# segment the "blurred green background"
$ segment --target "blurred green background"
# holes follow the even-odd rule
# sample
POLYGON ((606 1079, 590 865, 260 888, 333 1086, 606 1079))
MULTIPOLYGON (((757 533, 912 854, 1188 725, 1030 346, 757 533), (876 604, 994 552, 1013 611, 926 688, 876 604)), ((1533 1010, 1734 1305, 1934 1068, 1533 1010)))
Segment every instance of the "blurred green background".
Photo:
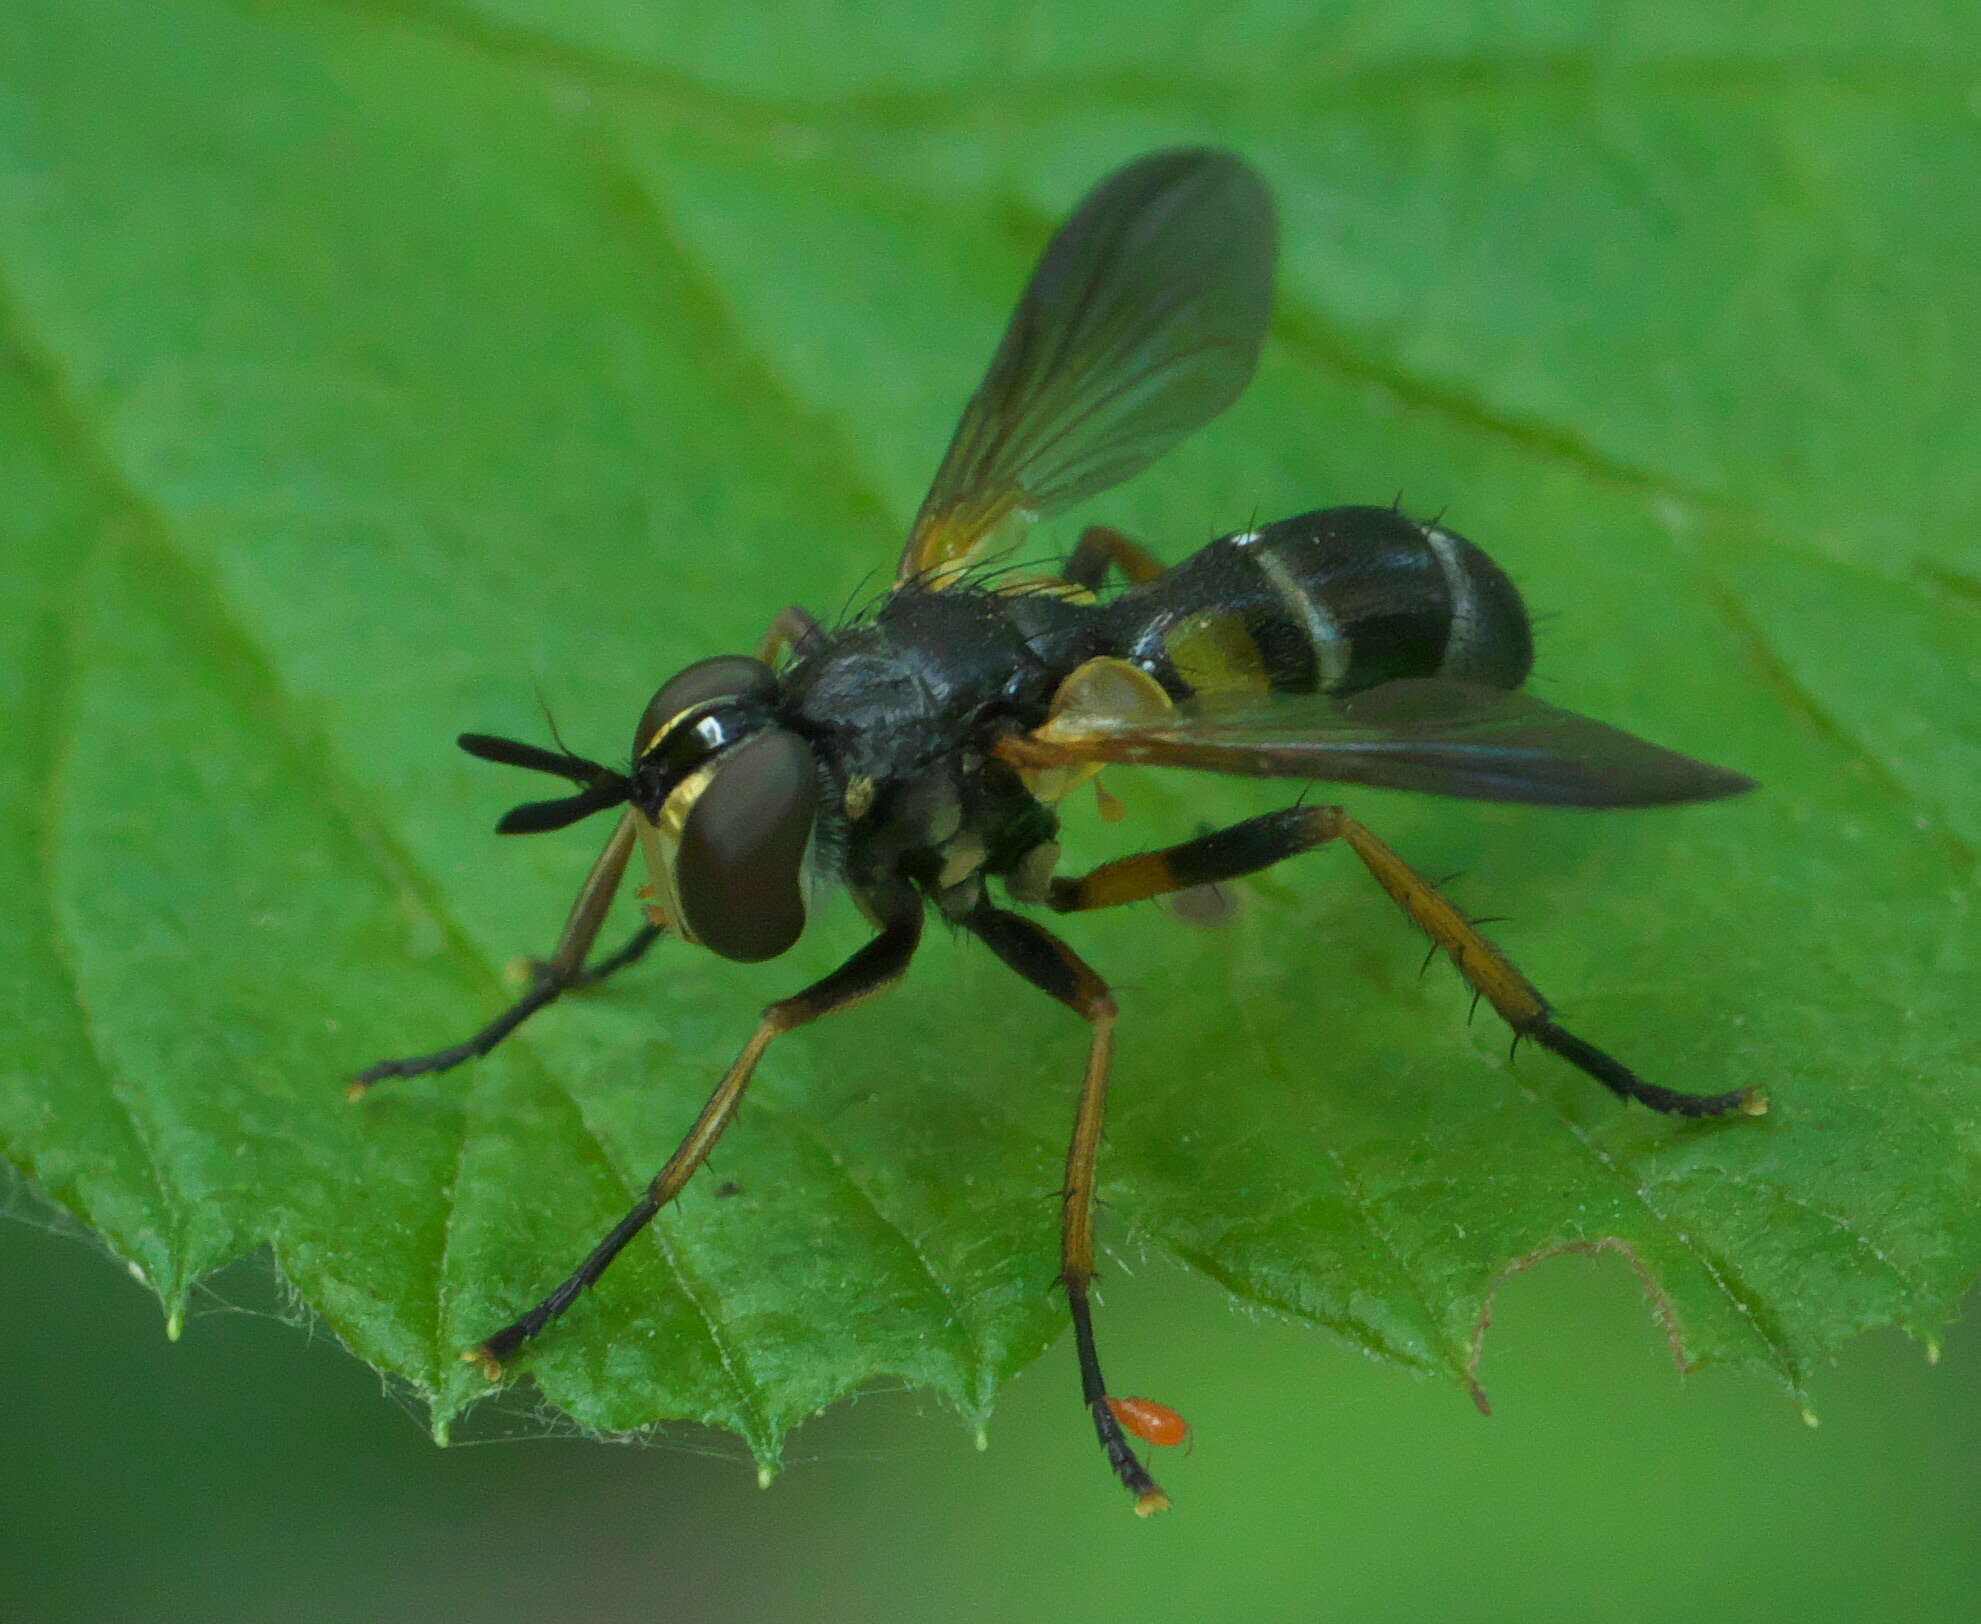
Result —
MULTIPOLYGON (((325 1339, 209 1303, 169 1347, 151 1299, 83 1245, 0 1225, 0 1266, 14 1306, 1 1354, 10 1512, 0 1523, 0 1573, 11 1621, 419 1621, 554 1617, 604 1621, 806 1619, 1356 1621, 1858 1621, 1968 1617, 1981 1582, 1975 1499, 1981 1428, 1973 1327, 1956 1331, 1937 1370, 1895 1333, 1866 1339, 1820 1379, 1821 1425, 1813 1429, 1753 1375, 1676 1376, 1630 1272, 1617 1260, 1559 1259, 1512 1281, 1503 1294, 1484 1371, 1497 1412, 1483 1419, 1459 1390, 1377 1365, 1310 1331, 1231 1314, 1202 1283, 1157 1265, 1136 1272, 1109 1304, 1109 1331, 1154 1392, 1187 1399, 1198 1442, 1162 1472, 1180 1509, 1151 1523, 1133 1519, 1096 1463, 1063 1344, 1008 1388, 981 1455, 952 1417, 897 1391, 865 1396, 800 1431, 784 1476, 766 1493, 736 1443, 687 1428, 663 1429, 652 1449, 543 1438, 434 1450, 418 1421, 382 1399, 376 1378, 325 1339)), ((267 1272, 240 1265, 215 1284, 229 1303, 267 1303, 267 1272)), ((466 1425, 475 1432, 541 1432, 526 1413, 466 1425)))
MULTIPOLYGON (((0 1234, 7 1315, 0 1619, 796 1618, 1813 1620, 1964 1616, 1977 1589, 1975 1334, 1955 1327, 1939 1368, 1890 1328, 1822 1354, 1858 1326, 1936 1329, 1975 1267, 1973 785, 1981 771, 1981 392, 1969 329, 1981 290, 1980 41, 1963 3, 1329 3, 732 7, 562 0, 13 0, 0 17, 0 528, 30 615, 0 623, 0 878, 45 907, 74 962, 9 952, 0 1054, 3 1141, 161 1287, 268 1238, 342 1335, 416 1380, 467 1383, 453 1352, 609 1211, 762 997, 785 988, 696 958, 585 1004, 472 1074, 351 1114, 335 1076, 387 1046, 447 1035, 569 896, 576 845, 488 839, 501 788, 442 743, 460 725, 532 733, 537 676, 591 749, 681 660, 746 642, 783 601, 835 608, 884 565, 1054 213, 1116 161, 1168 141, 1228 141, 1271 174, 1286 218, 1276 339, 1248 401, 1105 509, 1173 555, 1246 516, 1347 499, 1453 503, 1541 610, 1542 693, 1757 772, 1766 794, 1664 818, 1598 821, 1386 801, 1383 829, 1408 850, 1477 872, 1524 965, 1664 1079, 1778 1084, 1778 1114, 1717 1138, 1623 1111, 1545 1059, 1512 1071, 1368 890, 1319 865, 1267 884, 1225 934, 1098 919, 1081 935, 1133 1002, 1108 1165, 1106 1344, 1125 1385, 1183 1408, 1199 1443, 1161 1466, 1179 1511, 1138 1524, 1097 1462, 1063 1344, 1005 1387, 980 1454, 959 1418, 1058 1328, 1046 1210, 1070 1037, 938 936, 907 998, 781 1050, 719 1171, 765 1186, 820 1122, 938 1266, 885 1274, 840 1204, 703 1202, 657 1229, 710 1278, 781 1417, 873 1368, 916 1370, 956 1406, 882 1384, 799 1429, 769 1493, 733 1435, 669 1425, 644 1448, 586 1443, 512 1392, 432 1447, 420 1412, 290 1304, 263 1251, 201 1288, 175 1347, 152 1295, 22 1189, 0 1234), (1451 1373, 1497 1262, 1546 1241, 1628 1233, 1674 1287, 1696 1349, 1774 1367, 1682 1377, 1619 1258, 1556 1258, 1506 1285, 1482 1371, 1498 1413, 1351 1344, 1451 1373), (1403 1261, 1324 1207, 1362 1179, 1403 1261), (1310 1322, 1242 1313, 1175 1254, 1310 1322), (899 1276, 971 1309, 937 1340, 899 1276), (1261 1088, 1250 1055, 1272 1038, 1287 1087, 1261 1088), (126 1118, 162 1129, 150 1169, 126 1118)), ((680 1294, 656 1253, 629 1259, 533 1366, 589 1412, 729 1414, 723 1378, 674 1355, 680 1294)), ((1140 828, 1275 805, 1241 788, 1128 781, 1140 828)), ((852 936, 843 914, 795 958, 814 971, 852 936)))

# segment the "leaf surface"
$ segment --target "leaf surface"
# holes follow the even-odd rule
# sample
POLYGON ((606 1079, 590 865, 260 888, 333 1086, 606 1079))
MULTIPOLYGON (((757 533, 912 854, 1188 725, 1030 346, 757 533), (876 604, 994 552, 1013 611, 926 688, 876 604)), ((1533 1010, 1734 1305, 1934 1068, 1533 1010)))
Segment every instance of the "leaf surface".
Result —
MULTIPOLYGON (((1892 1323, 1931 1338, 1981 1264, 1974 859, 1981 746, 1981 397, 1964 330, 1981 297, 1981 155, 1957 13, 1872 22, 1857 8, 1666 6, 1599 27, 1507 6, 1134 7, 1064 38, 1042 14, 980 5, 940 31, 914 6, 785 8, 768 54, 731 9, 489 0, 447 8, 16 0, 0 29, 0 522, 10 611, 0 619, 0 869, 8 893, 0 1148, 177 1306, 200 1275, 259 1243, 353 1350, 430 1394, 442 1422, 480 1391, 455 1355, 560 1279, 663 1158, 762 1005, 824 971, 863 934, 843 907, 788 960, 744 970, 674 946, 465 1071, 342 1102, 340 1080, 372 1059, 453 1040, 501 1005, 505 963, 549 945, 593 832, 497 843, 487 828, 524 790, 449 748, 461 728, 538 736, 537 684, 580 751, 612 757, 653 687, 691 658, 744 647, 787 601, 833 612, 880 581, 1040 242, 1087 183, 1140 149, 1183 140, 1232 144, 1268 172, 1285 216, 1276 335, 1248 398, 1137 483, 1092 506, 1172 559, 1253 517, 1402 494, 1489 548, 1541 617, 1540 695, 1763 780, 1739 802, 1630 816, 1486 808, 1358 791, 1356 810, 1479 913, 1579 1030, 1671 1087, 1771 1090, 1769 1118, 1690 1127, 1624 1109, 1549 1056, 1507 1054, 1343 852, 1247 883, 1228 927, 1192 931, 1159 907, 1067 923, 1124 1004, 1104 1191, 1113 1246, 1172 1251, 1251 1301, 1321 1324, 1384 1356, 1462 1379, 1500 1272, 1548 1250, 1601 1243, 1638 1263, 1689 1360, 1761 1365, 1799 1395, 1812 1365, 1853 1333, 1892 1323)), ((930 1388, 974 1424, 1059 1328, 1052 1198, 1078 1077, 1081 1030, 971 947, 935 936, 903 989, 778 1045, 707 1179, 527 1359, 548 1398, 599 1429, 687 1416, 737 1431, 767 1461, 802 1417, 878 1376, 930 1388)), ((1069 813, 1071 859, 1086 862, 1280 804, 1273 787, 1120 773, 1132 824, 1069 813)))

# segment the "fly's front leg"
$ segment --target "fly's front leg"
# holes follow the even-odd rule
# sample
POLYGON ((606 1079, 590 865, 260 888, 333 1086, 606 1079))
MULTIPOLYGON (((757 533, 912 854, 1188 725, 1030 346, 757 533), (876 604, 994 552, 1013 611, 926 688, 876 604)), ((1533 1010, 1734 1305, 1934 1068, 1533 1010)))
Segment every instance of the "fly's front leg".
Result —
POLYGON ((634 843, 636 813, 626 811, 593 866, 571 910, 558 943, 548 959, 532 962, 530 990, 487 1025, 464 1041, 426 1055, 380 1061, 357 1075, 346 1091, 354 1101, 380 1080, 447 1070, 470 1059, 485 1055, 531 1016, 569 990, 593 984, 639 959, 662 933, 655 925, 644 926, 617 952, 587 968, 584 962, 600 931, 612 901, 622 881, 634 843))
POLYGON ((1132 585, 1153 579, 1167 567, 1152 554, 1118 530, 1104 526, 1091 526, 1084 530, 1060 577, 1069 583, 1091 591, 1100 588, 1110 565, 1118 567, 1132 585))
POLYGON ((1118 906, 1189 887, 1242 877, 1337 838, 1347 843, 1395 903, 1444 951, 1470 986, 1490 1003, 1516 1034, 1558 1054, 1625 1100, 1635 1100, 1655 1110, 1684 1117, 1711 1117, 1737 1112, 1758 1115, 1766 1111, 1765 1095, 1756 1088, 1711 1095, 1690 1094, 1648 1083, 1607 1054, 1561 1027, 1544 997, 1452 903, 1366 827, 1337 806, 1311 806, 1264 815, 1172 847, 1111 862, 1077 878, 1053 878, 1036 898, 1061 912, 1118 906))
POLYGON ((562 978, 562 990, 577 991, 595 986, 639 961, 665 933, 664 927, 650 923, 641 927, 616 951, 602 958, 594 960, 567 974, 558 969, 558 959, 526 961, 533 981, 562 978))
POLYGON ((1091 1027, 1090 1049, 1067 1155, 1062 1198, 1061 1281, 1067 1292, 1082 1383, 1082 1396, 1107 1459, 1122 1483, 1135 1495, 1135 1511, 1145 1517, 1171 1503, 1133 1451, 1110 1404, 1094 1340, 1089 1294, 1094 1275, 1093 1211, 1097 1158, 1101 1139, 1116 1006, 1107 986, 1068 946, 1032 921, 983 903, 963 921, 1009 967, 1080 1015, 1091 1027))
POLYGON ((766 1007, 757 1030, 720 1081, 692 1127, 628 1213, 605 1236, 566 1280, 525 1314, 462 1355, 465 1361, 480 1364, 489 1380, 500 1379, 502 1364, 573 1304, 599 1278, 622 1250, 691 1179, 733 1118, 762 1055, 777 1036, 879 993, 901 976, 917 947, 921 930, 920 904, 910 896, 891 909, 888 924, 839 968, 795 996, 766 1007))

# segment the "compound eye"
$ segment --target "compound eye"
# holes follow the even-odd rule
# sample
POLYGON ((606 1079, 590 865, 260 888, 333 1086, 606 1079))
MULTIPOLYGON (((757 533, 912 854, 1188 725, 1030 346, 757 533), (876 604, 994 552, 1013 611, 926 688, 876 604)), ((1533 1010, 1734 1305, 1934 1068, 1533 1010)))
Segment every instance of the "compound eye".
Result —
POLYGON ((817 767, 806 741, 789 731, 772 727, 724 751, 687 814, 675 862, 675 888, 688 931, 704 945, 729 959, 750 962, 776 957, 795 943, 804 926, 803 864, 818 802, 817 767))
POLYGON ((655 693, 639 721, 632 754, 636 763, 668 722, 695 706, 714 699, 735 697, 761 692, 767 694, 775 690, 776 676, 764 662, 745 656, 717 656, 694 663, 674 676, 655 693))

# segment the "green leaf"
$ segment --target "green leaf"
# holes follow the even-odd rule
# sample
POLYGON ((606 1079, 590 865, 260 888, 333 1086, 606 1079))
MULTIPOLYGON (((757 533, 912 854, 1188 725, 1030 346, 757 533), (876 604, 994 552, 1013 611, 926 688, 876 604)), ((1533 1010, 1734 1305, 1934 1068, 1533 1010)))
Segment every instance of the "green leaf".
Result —
MULTIPOLYGON (((1981 296, 1981 143, 1959 10, 1683 4, 1571 16, 1569 7, 1134 6, 1072 26, 1036 8, 782 7, 772 49, 746 9, 505 0, 443 7, 15 0, 0 27, 0 518, 11 612, 0 618, 0 873, 8 890, 0 1148, 179 1309, 199 1276, 258 1243, 352 1349, 431 1396, 440 1425, 482 1389, 456 1355, 562 1278, 667 1153, 763 1003, 823 972, 864 935, 843 906, 786 961, 747 970, 674 946, 465 1071, 341 1100, 353 1069, 463 1036, 505 1001, 502 966, 553 937, 593 831, 499 844, 488 826, 525 788, 450 749, 460 728, 539 735, 538 684, 578 749, 614 757, 652 688, 690 658, 745 647, 785 602, 836 609, 876 585, 1050 222, 1113 163, 1166 141, 1228 142, 1269 172, 1285 211, 1281 302, 1267 363, 1237 410, 1095 511, 1174 557, 1251 518, 1404 492, 1501 558, 1541 616, 1541 694, 1761 778, 1762 793, 1713 807, 1598 817, 1356 793, 1357 811, 1479 913, 1581 1031, 1672 1087, 1770 1089, 1768 1119, 1690 1126, 1625 1109, 1547 1055, 1507 1055, 1344 852, 1247 883, 1228 927, 1193 931, 1156 907, 1068 923, 1124 1006, 1103 1186, 1116 1292, 1149 1247, 1383 1356, 1466 1380, 1497 1279, 1564 1247, 1619 1251, 1638 1268, 1682 1359, 1763 1366, 1800 1397, 1812 1365, 1854 1332, 1894 1323, 1932 1339, 1981 1263, 1973 783, 1981 766, 1981 398, 1966 328, 1981 296)), ((903 989, 774 1047, 737 1128, 700 1182, 522 1364, 552 1401, 597 1429, 686 1415, 737 1431, 766 1462, 804 1415, 880 1376, 935 1391, 972 1425, 1058 1330, 1054 1201, 1083 1033, 976 949, 935 935, 903 989)), ((1071 859, 1085 862, 1283 803, 1270 787, 1122 773, 1129 825, 1070 809, 1071 859)))

